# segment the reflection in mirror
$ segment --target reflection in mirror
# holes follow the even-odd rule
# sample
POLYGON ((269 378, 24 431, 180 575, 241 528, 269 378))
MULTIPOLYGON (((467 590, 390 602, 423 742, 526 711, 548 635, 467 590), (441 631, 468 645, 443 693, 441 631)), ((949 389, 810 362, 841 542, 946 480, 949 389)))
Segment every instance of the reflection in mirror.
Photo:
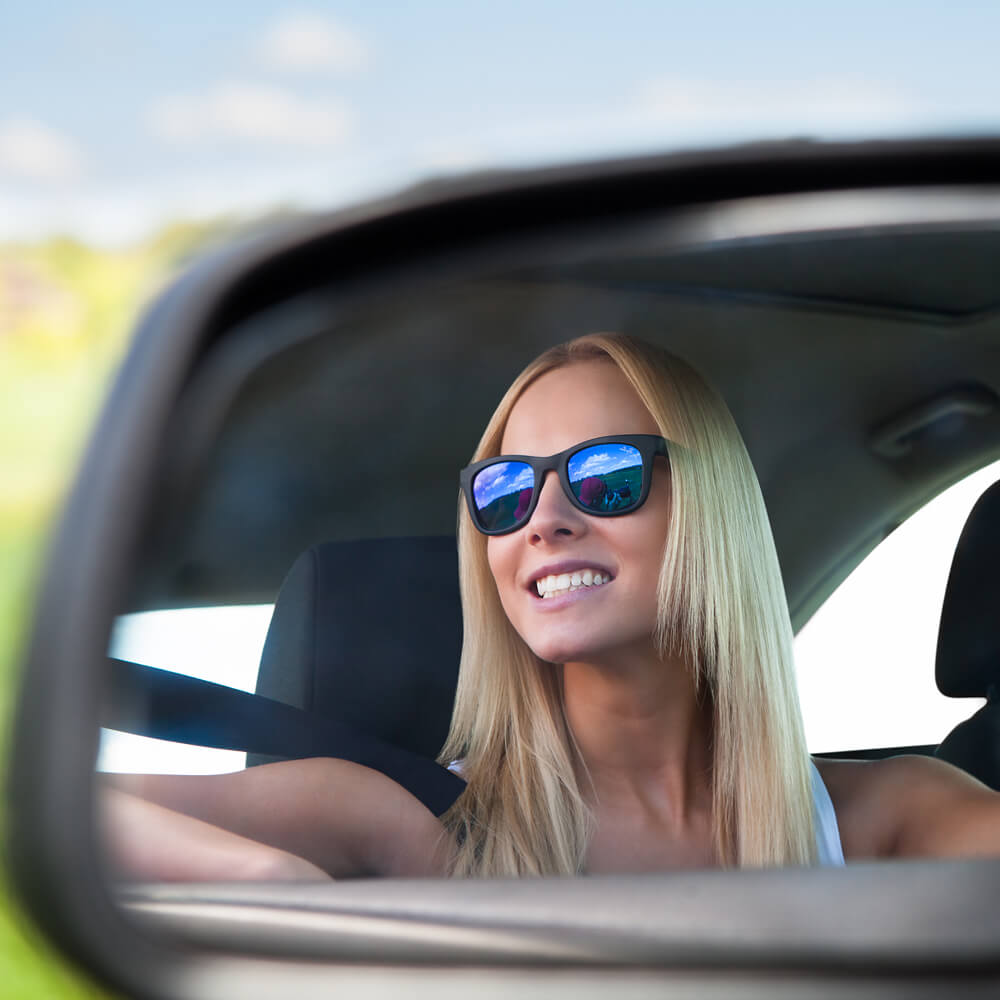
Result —
MULTIPOLYGON (((563 260, 549 248, 463 277, 425 279, 335 308, 326 288, 287 302, 226 332, 187 389, 162 466, 160 488, 110 650, 113 661, 101 753, 101 827, 116 878, 179 882, 396 876, 593 874, 822 864, 887 857, 963 857, 1000 853, 1000 781, 968 756, 995 721, 988 705, 949 744, 951 765, 934 756, 949 727, 902 748, 887 724, 862 744, 818 745, 801 729, 792 637, 870 549, 939 491, 1000 455, 997 293, 991 267, 1000 243, 996 226, 871 224, 727 238, 717 210, 712 238, 673 239, 664 221, 630 245, 583 241, 563 260), (871 444, 877 429, 970 385, 987 401, 978 412, 928 420, 891 457, 871 444), (152 760, 121 732, 227 756, 152 760)), ((975 642, 997 643, 988 614, 949 615, 937 685, 959 706, 950 725, 977 712, 995 679, 962 656, 975 642)), ((990 499, 952 604, 961 603, 993 517, 990 499)), ((933 683, 886 662, 901 686, 933 683)))

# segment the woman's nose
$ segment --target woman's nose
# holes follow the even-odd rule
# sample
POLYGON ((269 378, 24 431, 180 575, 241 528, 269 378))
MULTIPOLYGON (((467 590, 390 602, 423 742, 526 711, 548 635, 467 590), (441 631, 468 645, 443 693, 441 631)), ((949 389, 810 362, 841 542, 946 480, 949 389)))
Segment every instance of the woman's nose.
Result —
POLYGON ((530 541, 535 544, 580 535, 585 529, 586 523, 583 514, 570 501, 566 496, 557 475, 554 471, 549 471, 543 481, 537 503, 527 526, 530 541))

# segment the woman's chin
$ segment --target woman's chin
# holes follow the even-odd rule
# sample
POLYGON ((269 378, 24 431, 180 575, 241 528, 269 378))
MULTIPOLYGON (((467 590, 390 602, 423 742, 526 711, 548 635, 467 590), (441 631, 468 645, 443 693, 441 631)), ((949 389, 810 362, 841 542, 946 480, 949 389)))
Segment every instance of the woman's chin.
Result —
POLYGON ((585 661, 598 658, 606 650, 591 643, 581 643, 579 636, 563 639, 549 636, 535 643, 529 642, 530 649, 542 660, 554 664, 561 664, 585 661))
POLYGON ((597 666, 602 664, 612 666, 619 661, 630 662, 648 659, 659 662, 661 658, 657 652, 650 629, 637 630, 633 633, 623 629, 610 634, 581 635, 579 630, 572 630, 570 635, 558 635, 547 629, 546 634, 534 637, 522 636, 533 653, 542 660, 554 664, 587 663, 597 666))

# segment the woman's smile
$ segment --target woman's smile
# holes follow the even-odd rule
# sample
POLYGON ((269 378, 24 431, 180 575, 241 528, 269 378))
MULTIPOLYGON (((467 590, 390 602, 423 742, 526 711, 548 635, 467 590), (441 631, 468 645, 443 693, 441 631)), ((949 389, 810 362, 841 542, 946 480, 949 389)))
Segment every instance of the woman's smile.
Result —
POLYGON ((533 573, 528 586, 529 593, 533 593, 542 599, 549 600, 581 590, 589 590, 598 588, 610 583, 613 578, 611 571, 603 566, 578 559, 560 563, 547 565, 533 573))

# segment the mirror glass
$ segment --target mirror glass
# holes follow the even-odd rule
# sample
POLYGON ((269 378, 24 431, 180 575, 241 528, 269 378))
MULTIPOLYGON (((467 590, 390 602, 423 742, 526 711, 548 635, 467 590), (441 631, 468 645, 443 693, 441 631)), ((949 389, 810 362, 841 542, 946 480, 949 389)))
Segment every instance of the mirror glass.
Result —
MULTIPOLYGON (((863 757, 932 752, 953 727, 983 706, 983 696, 944 697, 933 683, 937 625, 952 555, 966 514, 1000 472, 1000 415, 994 386, 1000 385, 1000 316, 994 263, 1000 250, 1000 200, 992 192, 914 191, 790 197, 716 205, 443 263, 420 274, 383 275, 362 292, 318 285, 224 332, 190 381, 171 427, 127 599, 109 637, 109 656, 150 671, 114 672, 97 766, 103 772, 218 775, 266 765, 277 757, 263 721, 213 719, 211 690, 179 687, 166 697, 155 672, 171 672, 263 697, 391 742, 396 727, 430 761, 446 735, 451 706, 443 695, 425 735, 414 735, 413 678, 393 677, 418 646, 457 669, 461 622, 436 618, 436 579, 456 589, 454 544, 460 473, 508 385, 530 360, 554 344, 596 331, 619 331, 669 349, 700 371, 726 399, 749 451, 766 502, 796 641, 795 653, 809 752, 863 757), (287 614, 287 631, 268 635, 273 615, 287 614), (301 556, 322 549, 305 580, 301 556), (329 649, 304 648, 319 635, 329 649)), ((133 885, 121 891, 133 913, 143 911, 143 893, 133 885)))

